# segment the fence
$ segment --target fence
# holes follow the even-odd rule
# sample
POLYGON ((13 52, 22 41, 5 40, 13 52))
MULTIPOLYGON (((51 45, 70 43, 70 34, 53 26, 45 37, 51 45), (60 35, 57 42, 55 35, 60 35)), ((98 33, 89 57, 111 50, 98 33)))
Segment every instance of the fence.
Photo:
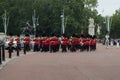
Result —
POLYGON ((5 61, 5 49, 4 44, 1 43, 0 46, 0 64, 2 64, 2 61, 5 61))
MULTIPOLYGON (((6 53, 4 43, 0 43, 0 65, 3 64, 1 63, 5 61, 7 57, 6 58, 6 54, 5 51, 6 53)), ((9 45, 8 52, 9 56, 8 54, 8 57, 10 60, 12 58, 12 54, 13 50, 12 45, 9 45)), ((16 50, 16 55, 19 56, 20 55, 19 51, 20 53, 19 46, 17 46, 15 50, 16 50)), ((24 46, 23 51, 25 55, 26 53, 26 48, 24 46)))

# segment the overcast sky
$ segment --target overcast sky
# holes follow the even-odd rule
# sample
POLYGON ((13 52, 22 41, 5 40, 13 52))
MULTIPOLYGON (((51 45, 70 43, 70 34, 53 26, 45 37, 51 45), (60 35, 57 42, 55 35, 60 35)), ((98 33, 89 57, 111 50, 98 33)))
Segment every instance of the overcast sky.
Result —
POLYGON ((110 16, 114 13, 116 12, 114 11, 120 8, 120 0, 98 0, 98 5, 97 9, 100 15, 101 13, 103 16, 107 16, 108 15, 109 16, 110 14, 110 16))

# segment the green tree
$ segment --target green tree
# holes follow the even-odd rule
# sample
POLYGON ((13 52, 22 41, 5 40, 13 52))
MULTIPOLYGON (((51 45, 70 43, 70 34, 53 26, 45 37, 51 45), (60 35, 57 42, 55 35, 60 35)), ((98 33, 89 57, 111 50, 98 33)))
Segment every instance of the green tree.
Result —
POLYGON ((119 35, 120 31, 120 22, 119 24, 120 20, 120 9, 118 9, 118 11, 117 9, 115 13, 112 17, 112 21, 111 30, 110 34, 111 32, 111 37, 114 38, 120 38, 120 33, 119 35))
MULTIPOLYGON (((84 32, 87 32, 88 24, 88 20, 91 16, 92 17, 95 19, 96 23, 100 23, 101 19, 101 16, 99 16, 95 8, 97 5, 97 0, 0 0, 0 23, 2 23, 2 16, 4 12, 4 10, 7 10, 8 14, 10 18, 8 30, 8 34, 9 33, 13 31, 14 31, 14 34, 21 33, 21 28, 24 27, 25 27, 27 21, 29 21, 32 26, 32 18, 34 8, 36 11, 36 15, 39 16, 39 26, 37 26, 37 33, 41 33, 45 32, 49 34, 53 32, 53 33, 57 33, 60 34, 61 32, 61 17, 60 17, 63 10, 64 10, 65 16, 66 25, 65 32, 69 34, 70 35, 74 33, 81 33, 81 30, 84 30, 84 32)), ((0 24, 0 30, 3 31, 3 26, 4 25, 0 24)))

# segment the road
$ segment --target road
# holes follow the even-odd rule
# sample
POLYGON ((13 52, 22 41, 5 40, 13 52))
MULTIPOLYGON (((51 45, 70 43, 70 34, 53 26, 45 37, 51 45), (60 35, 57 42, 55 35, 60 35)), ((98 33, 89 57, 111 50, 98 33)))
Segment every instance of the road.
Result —
POLYGON ((30 52, 26 54, 28 55, 18 57, 11 60, 0 70, 0 80, 120 80, 120 48, 114 47, 110 47, 107 49, 106 50, 105 46, 99 44, 98 46, 97 44, 97 49, 96 51, 86 52, 79 52, 79 51, 71 53, 73 52, 62 53, 60 52, 55 53, 51 53, 47 52, 48 53, 34 52, 30 52))

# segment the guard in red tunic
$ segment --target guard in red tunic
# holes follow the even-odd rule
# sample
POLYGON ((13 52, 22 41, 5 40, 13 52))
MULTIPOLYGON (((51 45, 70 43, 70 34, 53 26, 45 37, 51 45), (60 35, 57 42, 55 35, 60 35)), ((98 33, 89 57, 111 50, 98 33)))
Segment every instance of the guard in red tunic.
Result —
POLYGON ((57 47, 59 44, 59 39, 55 36, 54 36, 50 38, 50 52, 55 52, 59 49, 56 49, 59 47, 57 47))
POLYGON ((24 35, 26 36, 24 39, 24 47, 26 50, 27 51, 31 50, 30 49, 30 41, 31 41, 28 34, 24 35))
POLYGON ((81 35, 81 41, 80 42, 81 46, 81 50, 79 51, 83 51, 88 50, 89 52, 89 45, 88 47, 89 43, 88 36, 84 34, 85 35, 81 35))
POLYGON ((79 45, 79 38, 76 38, 78 37, 74 34, 73 33, 72 40, 71 51, 73 52, 77 52, 76 51, 79 45))
POLYGON ((80 43, 80 51, 83 51, 84 49, 83 44, 84 46, 84 38, 82 34, 79 40, 80 41, 79 45, 80 43))
POLYGON ((9 43, 8 42, 9 47, 8 48, 8 52, 13 52, 13 45, 14 43, 13 42, 14 40, 12 36, 13 36, 11 32, 10 35, 8 39, 9 43))
POLYGON ((51 38, 46 38, 44 45, 45 47, 45 52, 49 51, 50 39, 51 38))
POLYGON ((41 36, 38 38, 39 42, 39 47, 38 48, 40 52, 42 48, 42 37, 41 36))
POLYGON ((55 42, 53 38, 53 36, 50 40, 50 52, 55 52, 55 42))
POLYGON ((90 40, 88 36, 85 40, 84 45, 85 43, 85 50, 89 51, 90 41, 90 40))
POLYGON ((96 49, 96 38, 97 37, 93 36, 90 43, 90 51, 95 51, 96 49))
POLYGON ((67 41, 67 46, 68 50, 70 50, 72 43, 72 39, 70 37, 67 41))
POLYGON ((20 41, 21 43, 20 35, 18 33, 16 40, 18 50, 21 50, 21 44, 20 41))
POLYGON ((38 35, 35 35, 37 36, 33 39, 34 43, 34 51, 33 49, 34 52, 39 51, 39 42, 38 35))
POLYGON ((61 44, 62 52, 67 52, 67 44, 68 40, 63 34, 61 44))
POLYGON ((41 52, 47 51, 46 50, 46 45, 45 47, 46 43, 47 42, 45 42, 47 38, 47 36, 46 38, 45 36, 41 38, 41 52))
POLYGON ((79 39, 76 35, 76 37, 74 37, 74 41, 75 49, 78 50, 79 48, 80 43, 79 45, 80 42, 79 39))

